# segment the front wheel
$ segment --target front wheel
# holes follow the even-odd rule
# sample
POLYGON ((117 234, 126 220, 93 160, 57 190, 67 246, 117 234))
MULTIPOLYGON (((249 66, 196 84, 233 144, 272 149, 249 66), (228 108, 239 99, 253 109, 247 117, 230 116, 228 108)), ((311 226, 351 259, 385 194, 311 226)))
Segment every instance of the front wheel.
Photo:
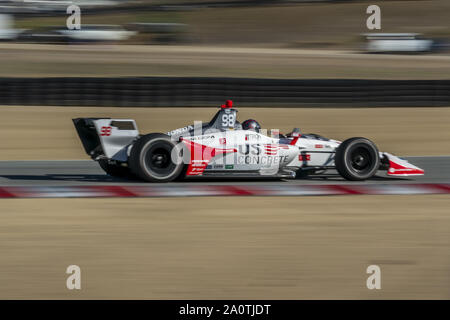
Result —
POLYGON ((335 158, 335 165, 339 174, 346 179, 356 181, 368 179, 375 175, 380 166, 379 152, 375 144, 371 141, 365 138, 351 138, 346 140, 340 144, 336 151, 335 158))

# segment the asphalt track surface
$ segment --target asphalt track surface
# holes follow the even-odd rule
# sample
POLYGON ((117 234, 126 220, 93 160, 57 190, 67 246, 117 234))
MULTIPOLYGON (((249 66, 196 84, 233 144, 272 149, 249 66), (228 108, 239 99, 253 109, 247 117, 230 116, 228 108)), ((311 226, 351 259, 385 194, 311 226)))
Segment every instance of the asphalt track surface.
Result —
MULTIPOLYGON (((0 161, 0 186, 4 187, 9 186, 69 186, 92 185, 144 185, 149 183, 144 182, 114 178, 105 174, 100 168, 96 162, 87 160, 65 161, 0 161)), ((324 184, 385 184, 390 182, 397 183, 450 183, 450 156, 441 156, 433 157, 405 157, 408 161, 425 170, 424 176, 406 178, 390 177, 386 176, 385 172, 380 172, 373 178, 367 181, 357 182, 344 181, 336 172, 331 171, 321 175, 314 175, 306 178, 285 180, 261 178, 253 179, 229 179, 195 178, 188 181, 169 183, 165 185, 185 185, 191 183, 197 185, 235 185, 239 184, 278 185, 295 184, 299 185, 324 184)))

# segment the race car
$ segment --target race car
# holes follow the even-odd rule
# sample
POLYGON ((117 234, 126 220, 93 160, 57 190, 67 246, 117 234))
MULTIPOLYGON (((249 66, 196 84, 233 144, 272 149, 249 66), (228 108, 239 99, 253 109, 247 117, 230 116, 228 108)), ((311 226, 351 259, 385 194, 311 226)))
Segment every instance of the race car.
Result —
POLYGON ((87 154, 98 163, 107 174, 117 177, 139 179, 150 182, 168 182, 193 177, 263 177, 290 178, 303 177, 309 173, 334 169, 345 179, 354 181, 370 179, 380 170, 386 170, 388 176, 415 176, 425 174, 423 170, 400 158, 386 152, 379 152, 375 144, 368 139, 360 137, 350 138, 342 142, 326 138, 316 134, 303 134, 297 127, 287 134, 282 134, 272 129, 269 135, 256 120, 249 119, 241 123, 237 120, 237 111, 233 106, 232 101, 228 100, 208 123, 195 122, 191 125, 164 133, 152 133, 140 135, 135 121, 131 119, 87 118, 72 119, 87 154))

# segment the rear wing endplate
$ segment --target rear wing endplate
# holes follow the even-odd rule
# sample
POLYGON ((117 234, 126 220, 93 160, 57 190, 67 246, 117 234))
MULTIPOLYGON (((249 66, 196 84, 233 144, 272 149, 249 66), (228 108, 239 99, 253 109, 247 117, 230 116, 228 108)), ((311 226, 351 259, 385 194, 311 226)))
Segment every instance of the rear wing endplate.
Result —
POLYGON ((129 145, 140 135, 134 120, 130 119, 93 118, 75 118, 77 119, 72 119, 80 139, 86 152, 91 158, 95 160, 100 157, 104 157, 120 161, 126 161, 128 156, 126 150, 129 145))

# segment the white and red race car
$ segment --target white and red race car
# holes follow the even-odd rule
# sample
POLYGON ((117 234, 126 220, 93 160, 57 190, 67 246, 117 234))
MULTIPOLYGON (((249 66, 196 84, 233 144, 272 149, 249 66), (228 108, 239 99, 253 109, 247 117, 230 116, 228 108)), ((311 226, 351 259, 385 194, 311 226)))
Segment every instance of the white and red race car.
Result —
POLYGON ((386 170, 388 176, 408 176, 423 175, 424 171, 404 160, 385 152, 379 152, 375 144, 366 138, 357 137, 348 139, 342 142, 326 138, 316 134, 303 134, 297 129, 286 135, 282 135, 272 129, 269 136, 255 120, 247 120, 241 124, 237 119, 237 110, 232 107, 232 102, 228 101, 220 109, 209 123, 194 122, 194 124, 165 133, 152 133, 144 135, 139 134, 135 121, 131 119, 85 118, 72 119, 87 154, 100 165, 107 174, 114 176, 136 178, 151 182, 167 182, 195 176, 222 177, 243 177, 270 176, 282 178, 304 177, 305 173, 334 169, 346 180, 366 180, 375 175, 378 170, 386 170))

